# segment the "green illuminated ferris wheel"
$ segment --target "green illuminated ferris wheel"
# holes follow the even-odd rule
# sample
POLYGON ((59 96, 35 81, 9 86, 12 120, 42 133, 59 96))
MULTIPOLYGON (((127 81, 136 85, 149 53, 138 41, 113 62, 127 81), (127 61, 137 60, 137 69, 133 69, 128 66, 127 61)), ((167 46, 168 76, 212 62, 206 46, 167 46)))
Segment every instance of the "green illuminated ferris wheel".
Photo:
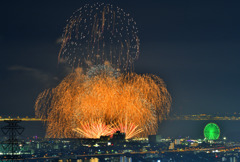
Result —
POLYGON ((217 124, 213 123, 209 123, 205 126, 204 131, 204 135, 207 140, 217 140, 219 138, 220 134, 220 129, 217 124))

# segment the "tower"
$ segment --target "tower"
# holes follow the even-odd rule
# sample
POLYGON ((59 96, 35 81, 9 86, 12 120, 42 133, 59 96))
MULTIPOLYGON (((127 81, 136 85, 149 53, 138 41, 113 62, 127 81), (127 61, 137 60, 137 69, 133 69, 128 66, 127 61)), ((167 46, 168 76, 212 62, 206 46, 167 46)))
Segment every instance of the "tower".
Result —
POLYGON ((17 120, 13 119, 15 120, 5 120, 3 121, 9 125, 7 125, 1 128, 2 131, 4 135, 8 136, 8 140, 4 141, 2 144, 2 145, 4 149, 7 153, 7 156, 5 156, 9 159, 16 159, 19 157, 16 154, 16 153, 19 149, 19 142, 17 138, 17 136, 22 134, 24 130, 25 129, 17 124, 20 122, 21 122, 21 120, 17 120))

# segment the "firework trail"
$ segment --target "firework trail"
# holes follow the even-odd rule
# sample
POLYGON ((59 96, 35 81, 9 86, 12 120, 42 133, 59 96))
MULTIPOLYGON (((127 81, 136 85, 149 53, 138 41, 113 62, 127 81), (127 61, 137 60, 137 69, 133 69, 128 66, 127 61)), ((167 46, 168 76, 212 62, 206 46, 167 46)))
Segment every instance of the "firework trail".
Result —
POLYGON ((139 56, 139 42, 136 25, 132 18, 121 9, 117 7, 115 9, 112 5, 96 4, 92 6, 86 5, 75 12, 69 20, 64 32, 58 60, 64 59, 73 67, 74 71, 64 78, 62 82, 54 88, 46 90, 39 95, 36 102, 35 107, 36 116, 46 120, 46 137, 57 138, 76 138, 80 137, 93 138, 100 138, 100 136, 112 135, 116 131, 124 132, 127 139, 138 136, 144 137, 150 134, 155 134, 158 129, 158 123, 169 113, 171 104, 171 97, 162 79, 151 74, 139 75, 131 71, 134 60, 139 56))
POLYGON ((134 61, 138 57, 139 53, 139 39, 137 35, 138 31, 136 26, 136 22, 126 13, 121 9, 112 5, 100 4, 88 5, 88 4, 73 13, 73 14, 67 22, 67 24, 63 33, 62 39, 63 43, 59 52, 58 60, 62 59, 66 60, 71 66, 76 67, 80 67, 84 68, 93 65, 105 64, 103 63, 107 61, 114 65, 120 70, 120 69, 125 71, 131 69, 134 61))
MULTIPOLYGON (((118 76, 112 75, 111 71, 96 71, 95 76, 91 74, 90 76, 82 73, 78 70, 67 76, 57 87, 50 90, 47 90, 40 94, 36 103, 36 115, 48 121, 47 128, 47 137, 60 137, 64 138, 68 137, 81 137, 96 138, 102 135, 108 135, 118 130, 126 133, 126 138, 130 138, 134 136, 146 136, 150 134, 156 133, 158 123, 169 111, 171 102, 171 98, 164 83, 160 78, 153 75, 139 75, 134 73, 120 74, 118 76)), ((100 68, 93 67, 95 70, 100 68)), ((101 65, 105 67, 110 65, 101 65)), ((112 69, 110 67, 104 69, 112 69)))

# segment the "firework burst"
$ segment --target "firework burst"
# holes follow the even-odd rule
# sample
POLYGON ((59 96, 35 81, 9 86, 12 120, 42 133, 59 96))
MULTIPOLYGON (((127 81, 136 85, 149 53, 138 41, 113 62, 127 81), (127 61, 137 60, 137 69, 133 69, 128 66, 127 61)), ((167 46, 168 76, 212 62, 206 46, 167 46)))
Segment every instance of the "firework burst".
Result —
POLYGON ((171 102, 171 98, 163 81, 159 77, 152 75, 138 75, 134 73, 120 74, 117 78, 109 72, 102 71, 98 72, 91 76, 81 73, 81 71, 75 71, 69 75, 55 88, 45 91, 41 94, 39 96, 36 103, 36 114, 37 116, 47 120, 47 137, 80 137, 97 138, 101 135, 108 135, 112 133, 112 130, 119 130, 126 133, 126 137, 130 138, 134 136, 146 136, 150 134, 156 133, 158 123, 169 111, 171 102))
POLYGON ((100 120, 96 121, 86 122, 81 122, 80 126, 72 130, 78 133, 78 134, 86 138, 100 138, 102 136, 110 136, 115 132, 114 128, 110 125, 106 125, 105 123, 100 120))
POLYGON ((94 65, 104 64, 105 61, 107 61, 114 65, 120 70, 120 69, 124 71, 131 69, 134 61, 138 58, 139 52, 139 45, 138 30, 136 26, 136 22, 131 18, 129 14, 125 13, 121 8, 108 4, 97 4, 91 5, 87 4, 79 9, 75 12, 73 14, 68 21, 63 33, 62 38, 62 43, 61 48, 59 52, 58 60, 65 59, 72 67, 80 67, 85 68, 94 65))
POLYGON ((66 76, 60 84, 54 88, 46 90, 39 95, 36 102, 35 107, 36 116, 46 120, 46 136, 53 138, 77 138, 81 137, 90 138, 98 138, 102 136, 112 135, 116 131, 124 132, 127 139, 138 136, 143 137, 157 132, 159 123, 169 112, 171 104, 171 97, 162 79, 154 75, 148 74, 142 76, 132 72, 132 67, 134 60, 139 56, 139 40, 135 21, 126 13, 121 9, 117 7, 115 9, 112 5, 96 4, 92 6, 86 5, 74 13, 69 19, 63 34, 62 43, 58 58, 60 60, 65 60, 74 68, 73 72, 66 76))

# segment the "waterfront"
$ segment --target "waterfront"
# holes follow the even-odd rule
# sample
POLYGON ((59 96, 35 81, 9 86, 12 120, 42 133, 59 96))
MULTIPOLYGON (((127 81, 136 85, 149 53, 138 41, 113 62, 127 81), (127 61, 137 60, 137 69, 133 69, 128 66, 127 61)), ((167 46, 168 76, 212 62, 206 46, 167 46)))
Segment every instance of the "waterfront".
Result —
MULTIPOLYGON (((160 135, 165 138, 168 137, 178 138, 179 137, 186 137, 188 136, 192 138, 204 138, 203 131, 205 125, 210 122, 214 122, 218 124, 221 130, 221 134, 220 137, 226 137, 232 141, 236 141, 240 140, 240 129, 236 129, 240 127, 240 121, 174 121, 169 120, 167 121, 162 121, 159 128, 160 135)), ((40 122, 22 122, 21 125, 26 128, 22 135, 24 137, 30 137, 35 136, 44 137, 45 134, 44 123, 40 122)), ((5 125, 4 122, 0 122, 1 127, 5 125)))

